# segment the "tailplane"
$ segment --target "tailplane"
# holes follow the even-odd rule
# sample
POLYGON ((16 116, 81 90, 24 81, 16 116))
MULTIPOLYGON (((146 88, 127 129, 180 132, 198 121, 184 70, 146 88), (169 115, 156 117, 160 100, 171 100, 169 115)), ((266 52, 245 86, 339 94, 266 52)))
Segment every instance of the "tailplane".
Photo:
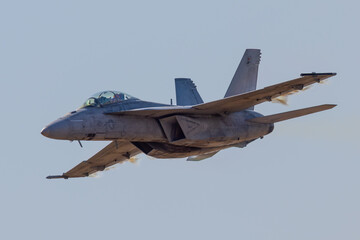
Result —
POLYGON ((257 123, 273 123, 290 119, 295 118, 314 113, 330 109, 336 106, 337 105, 331 104, 325 104, 323 105, 322 105, 306 108, 301 109, 282 113, 271 115, 260 117, 255 118, 247 120, 247 121, 257 123))

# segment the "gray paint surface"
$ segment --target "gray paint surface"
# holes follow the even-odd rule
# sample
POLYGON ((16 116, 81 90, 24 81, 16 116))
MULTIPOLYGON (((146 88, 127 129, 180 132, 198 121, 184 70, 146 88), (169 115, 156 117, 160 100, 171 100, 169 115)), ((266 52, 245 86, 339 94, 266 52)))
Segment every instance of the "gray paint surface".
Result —
POLYGON ((279 1, 159 1, 27 1, 1 1, 0 85, 3 91, 1 151, 1 239, 51 239, 56 240, 71 238, 92 240, 122 238, 134 240, 147 238, 166 239, 235 239, 318 240, 359 239, 360 210, 358 144, 360 116, 356 106, 360 82, 357 77, 360 34, 357 26, 360 21, 358 1, 303 1, 299 2, 279 1), (270 103, 257 105, 255 110, 265 115, 293 110, 324 103, 339 103, 333 110, 275 124, 275 131, 243 149, 232 148, 220 152, 207 161, 189 162, 182 160, 155 160, 143 154, 138 156, 138 164, 125 163, 94 178, 84 178, 71 181, 49 181, 43 177, 50 173, 60 173, 87 159, 106 146, 107 142, 82 142, 83 148, 76 142, 50 140, 39 134, 39 130, 51 121, 75 108, 91 94, 99 90, 116 89, 132 93, 145 100, 166 103, 175 96, 173 85, 174 77, 189 76, 194 80, 204 101, 209 102, 223 97, 241 57, 246 47, 262 48, 263 55, 259 72, 258 88, 298 77, 298 72, 337 71, 339 76, 302 93, 289 97, 288 106, 270 103), (101 206, 100 212, 93 209, 101 206))
POLYGON ((188 105, 194 105, 203 103, 203 101, 200 95, 197 90, 196 86, 192 80, 191 79, 183 78, 177 78, 175 79, 176 97, 176 101, 177 105, 185 106, 188 105))
POLYGON ((238 67, 235 73, 228 89, 224 97, 228 97, 256 90, 258 71, 260 60, 260 56, 261 54, 260 49, 247 49, 244 54, 238 67))
POLYGON ((89 98, 82 107, 46 126, 40 133, 47 137, 64 140, 82 140, 115 141, 106 147, 112 149, 117 157, 111 157, 106 150, 105 155, 99 154, 61 175, 50 176, 47 178, 63 178, 86 177, 98 171, 102 171, 115 164, 130 159, 140 152, 156 158, 182 158, 186 157, 190 160, 202 160, 212 156, 219 151, 233 146, 238 147, 244 147, 249 143, 272 132, 274 128, 274 122, 285 120, 329 109, 336 105, 326 105, 279 114, 266 117, 254 111, 250 110, 253 106, 280 96, 288 94, 335 75, 335 73, 319 73, 303 74, 300 78, 278 84, 256 91, 246 92, 254 89, 257 78, 257 69, 248 70, 259 64, 260 50, 246 50, 241 62, 229 87, 226 98, 204 104, 193 82, 189 79, 176 79, 177 100, 179 104, 190 105, 183 108, 169 105, 144 101, 121 92, 106 91, 89 98), (114 144, 118 147, 118 140, 124 144, 121 149, 110 147, 114 144), (137 151, 133 150, 135 145, 137 151))

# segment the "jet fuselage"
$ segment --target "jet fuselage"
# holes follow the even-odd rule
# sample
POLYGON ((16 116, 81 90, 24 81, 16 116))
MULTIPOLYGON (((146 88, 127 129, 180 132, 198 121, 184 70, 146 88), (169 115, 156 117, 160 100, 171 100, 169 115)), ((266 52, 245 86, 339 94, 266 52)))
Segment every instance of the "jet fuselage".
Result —
POLYGON ((42 134, 50 138, 65 140, 81 140, 92 141, 96 140, 103 141, 125 140, 131 142, 139 148, 145 153, 154 157, 163 158, 173 158, 186 157, 216 151, 236 145, 242 146, 251 141, 270 133, 274 128, 273 124, 251 123, 246 120, 262 116, 261 114, 251 110, 246 110, 225 115, 206 115, 192 116, 176 115, 165 117, 158 119, 148 117, 121 115, 110 115, 106 113, 115 108, 117 112, 120 109, 128 110, 141 106, 167 106, 161 104, 146 102, 139 100, 130 100, 104 107, 88 107, 79 109, 68 114, 53 122, 43 129, 42 134), (145 151, 148 147, 155 151, 145 151))

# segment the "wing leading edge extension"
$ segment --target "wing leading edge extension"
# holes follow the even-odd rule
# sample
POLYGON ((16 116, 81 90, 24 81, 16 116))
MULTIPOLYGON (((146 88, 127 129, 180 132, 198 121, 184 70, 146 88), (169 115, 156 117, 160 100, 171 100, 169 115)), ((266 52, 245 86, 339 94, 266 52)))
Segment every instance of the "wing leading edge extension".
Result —
POLYGON ((296 79, 277 84, 257 90, 206 103, 190 106, 183 107, 179 106, 169 107, 164 107, 148 108, 129 110, 130 111, 112 112, 110 111, 105 114, 124 115, 129 115, 153 117, 157 118, 160 117, 177 114, 223 114, 240 111, 264 102, 269 101, 275 98, 289 93, 295 90, 301 90, 305 87, 315 83, 319 83, 328 78, 336 75, 336 73, 311 73, 307 74, 301 74, 301 77, 296 79))
POLYGON ((71 178, 86 177, 96 172, 101 171, 115 164, 130 160, 130 158, 142 152, 129 142, 123 141, 113 141, 108 145, 97 153, 92 157, 86 161, 82 162, 67 172, 60 175, 55 175, 46 177, 49 179, 62 178, 66 179, 71 178))

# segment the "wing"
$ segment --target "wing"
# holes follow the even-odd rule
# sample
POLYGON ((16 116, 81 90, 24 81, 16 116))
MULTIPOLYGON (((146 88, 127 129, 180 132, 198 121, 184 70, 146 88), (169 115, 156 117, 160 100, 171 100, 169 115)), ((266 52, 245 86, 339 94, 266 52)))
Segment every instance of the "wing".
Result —
POLYGON ((46 177, 49 179, 62 178, 66 179, 70 178, 85 177, 89 176, 89 175, 99 171, 103 171, 106 168, 115 164, 130 160, 130 158, 142 152, 129 142, 123 141, 113 141, 108 145, 92 157, 86 161, 82 162, 67 172, 60 175, 50 176, 46 177))
POLYGON ((182 107, 178 106, 172 107, 165 107, 147 108, 118 112, 108 112, 105 114, 126 115, 131 115, 153 117, 162 117, 177 114, 223 114, 240 111, 264 102, 269 101, 279 96, 285 95, 295 90, 300 90, 309 85, 320 82, 328 78, 336 75, 336 73, 311 73, 309 74, 302 74, 300 78, 274 85, 265 88, 242 94, 237 95, 214 101, 208 103, 200 104, 188 107, 182 107))

